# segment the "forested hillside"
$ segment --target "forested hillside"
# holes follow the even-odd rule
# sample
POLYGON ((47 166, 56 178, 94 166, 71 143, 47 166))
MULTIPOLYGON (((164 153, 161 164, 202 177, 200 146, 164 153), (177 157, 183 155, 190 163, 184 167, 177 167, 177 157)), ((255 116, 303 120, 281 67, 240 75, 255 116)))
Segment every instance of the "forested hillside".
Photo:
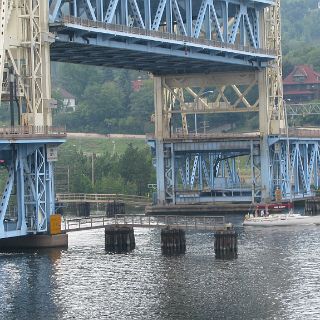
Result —
POLYGON ((320 10, 318 7, 318 0, 281 0, 282 12, 282 39, 283 61, 283 67, 284 75, 288 74, 292 69, 294 64, 312 64, 316 70, 320 72, 320 35, 319 31, 320 17, 320 10))
MULTIPOLYGON (((53 96, 58 100, 58 108, 55 112, 54 121, 56 125, 66 125, 69 131, 108 133, 135 133, 139 134, 153 131, 153 124, 150 119, 153 112, 153 90, 152 81, 148 74, 142 72, 76 65, 57 63, 53 63, 52 67, 53 73, 53 96), (59 88, 64 88, 76 97, 77 109, 72 113, 62 113, 62 97, 59 88)), ((315 70, 320 71, 320 35, 319 31, 320 17, 320 10, 318 6, 318 0, 282 0, 282 26, 283 72, 286 76, 292 69, 295 64, 310 64, 314 66, 315 70)), ((244 116, 242 122, 249 130, 251 119, 244 116)), ((219 122, 223 124, 229 119, 220 115, 219 122)))

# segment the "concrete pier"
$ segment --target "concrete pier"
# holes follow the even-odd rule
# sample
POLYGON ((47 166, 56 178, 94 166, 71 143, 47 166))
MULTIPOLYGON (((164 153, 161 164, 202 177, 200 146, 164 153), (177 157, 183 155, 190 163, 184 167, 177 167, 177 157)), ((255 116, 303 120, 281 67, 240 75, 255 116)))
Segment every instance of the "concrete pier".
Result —
POLYGON ((112 226, 107 226, 105 229, 105 249, 107 252, 118 253, 129 252, 135 249, 135 242, 134 231, 133 227, 129 226, 110 225, 112 226))
POLYGON ((237 245, 237 235, 234 229, 232 228, 215 232, 215 241, 214 245, 215 253, 216 258, 233 258, 237 257, 238 246, 237 245))
POLYGON ((37 235, 32 235, 2 239, 0 239, 0 249, 30 249, 51 248, 68 248, 68 234, 59 234, 53 235, 39 234, 37 235))
POLYGON ((186 252, 186 246, 185 231, 181 229, 167 227, 163 229, 161 229, 161 250, 163 254, 182 254, 186 252))

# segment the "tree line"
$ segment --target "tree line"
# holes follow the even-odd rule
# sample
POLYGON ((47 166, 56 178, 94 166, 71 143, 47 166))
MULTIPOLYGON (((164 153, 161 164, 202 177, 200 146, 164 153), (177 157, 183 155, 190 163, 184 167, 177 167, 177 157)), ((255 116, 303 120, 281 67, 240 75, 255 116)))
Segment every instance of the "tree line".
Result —
POLYGON ((126 194, 147 195, 151 192, 147 185, 155 183, 155 173, 152 164, 152 158, 150 152, 147 147, 143 149, 139 149, 131 144, 128 144, 127 148, 122 155, 106 153, 100 155, 86 154, 78 150, 76 146, 66 144, 59 147, 59 160, 56 167, 56 182, 58 191, 77 193, 113 193, 126 194), (61 190, 61 183, 65 185, 61 190), (65 176, 61 180, 61 174, 65 176), (68 174, 68 181, 65 180, 68 174))

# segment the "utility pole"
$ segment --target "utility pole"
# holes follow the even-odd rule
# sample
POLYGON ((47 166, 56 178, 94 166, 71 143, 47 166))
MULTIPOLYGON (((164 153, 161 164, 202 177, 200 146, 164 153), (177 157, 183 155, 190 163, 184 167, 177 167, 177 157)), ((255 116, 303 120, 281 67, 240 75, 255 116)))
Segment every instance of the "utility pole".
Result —
POLYGON ((201 122, 203 127, 203 133, 205 134, 207 130, 205 129, 209 128, 209 121, 205 120, 201 122))
POLYGON ((92 187, 94 187, 95 179, 94 163, 94 159, 96 158, 96 154, 94 153, 92 153, 91 158, 91 173, 92 187))

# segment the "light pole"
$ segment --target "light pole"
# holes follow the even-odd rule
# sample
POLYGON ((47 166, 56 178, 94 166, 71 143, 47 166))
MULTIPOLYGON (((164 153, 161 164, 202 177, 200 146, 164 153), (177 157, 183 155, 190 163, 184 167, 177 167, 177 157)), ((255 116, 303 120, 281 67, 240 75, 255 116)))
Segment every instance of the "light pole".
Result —
MULTIPOLYGON (((211 90, 207 90, 209 91, 206 91, 202 93, 195 98, 195 104, 197 108, 198 104, 200 97, 206 94, 210 93, 214 93, 216 91, 211 90)), ((195 130, 195 134, 197 135, 198 132, 197 127, 197 116, 196 109, 194 114, 195 130)))

